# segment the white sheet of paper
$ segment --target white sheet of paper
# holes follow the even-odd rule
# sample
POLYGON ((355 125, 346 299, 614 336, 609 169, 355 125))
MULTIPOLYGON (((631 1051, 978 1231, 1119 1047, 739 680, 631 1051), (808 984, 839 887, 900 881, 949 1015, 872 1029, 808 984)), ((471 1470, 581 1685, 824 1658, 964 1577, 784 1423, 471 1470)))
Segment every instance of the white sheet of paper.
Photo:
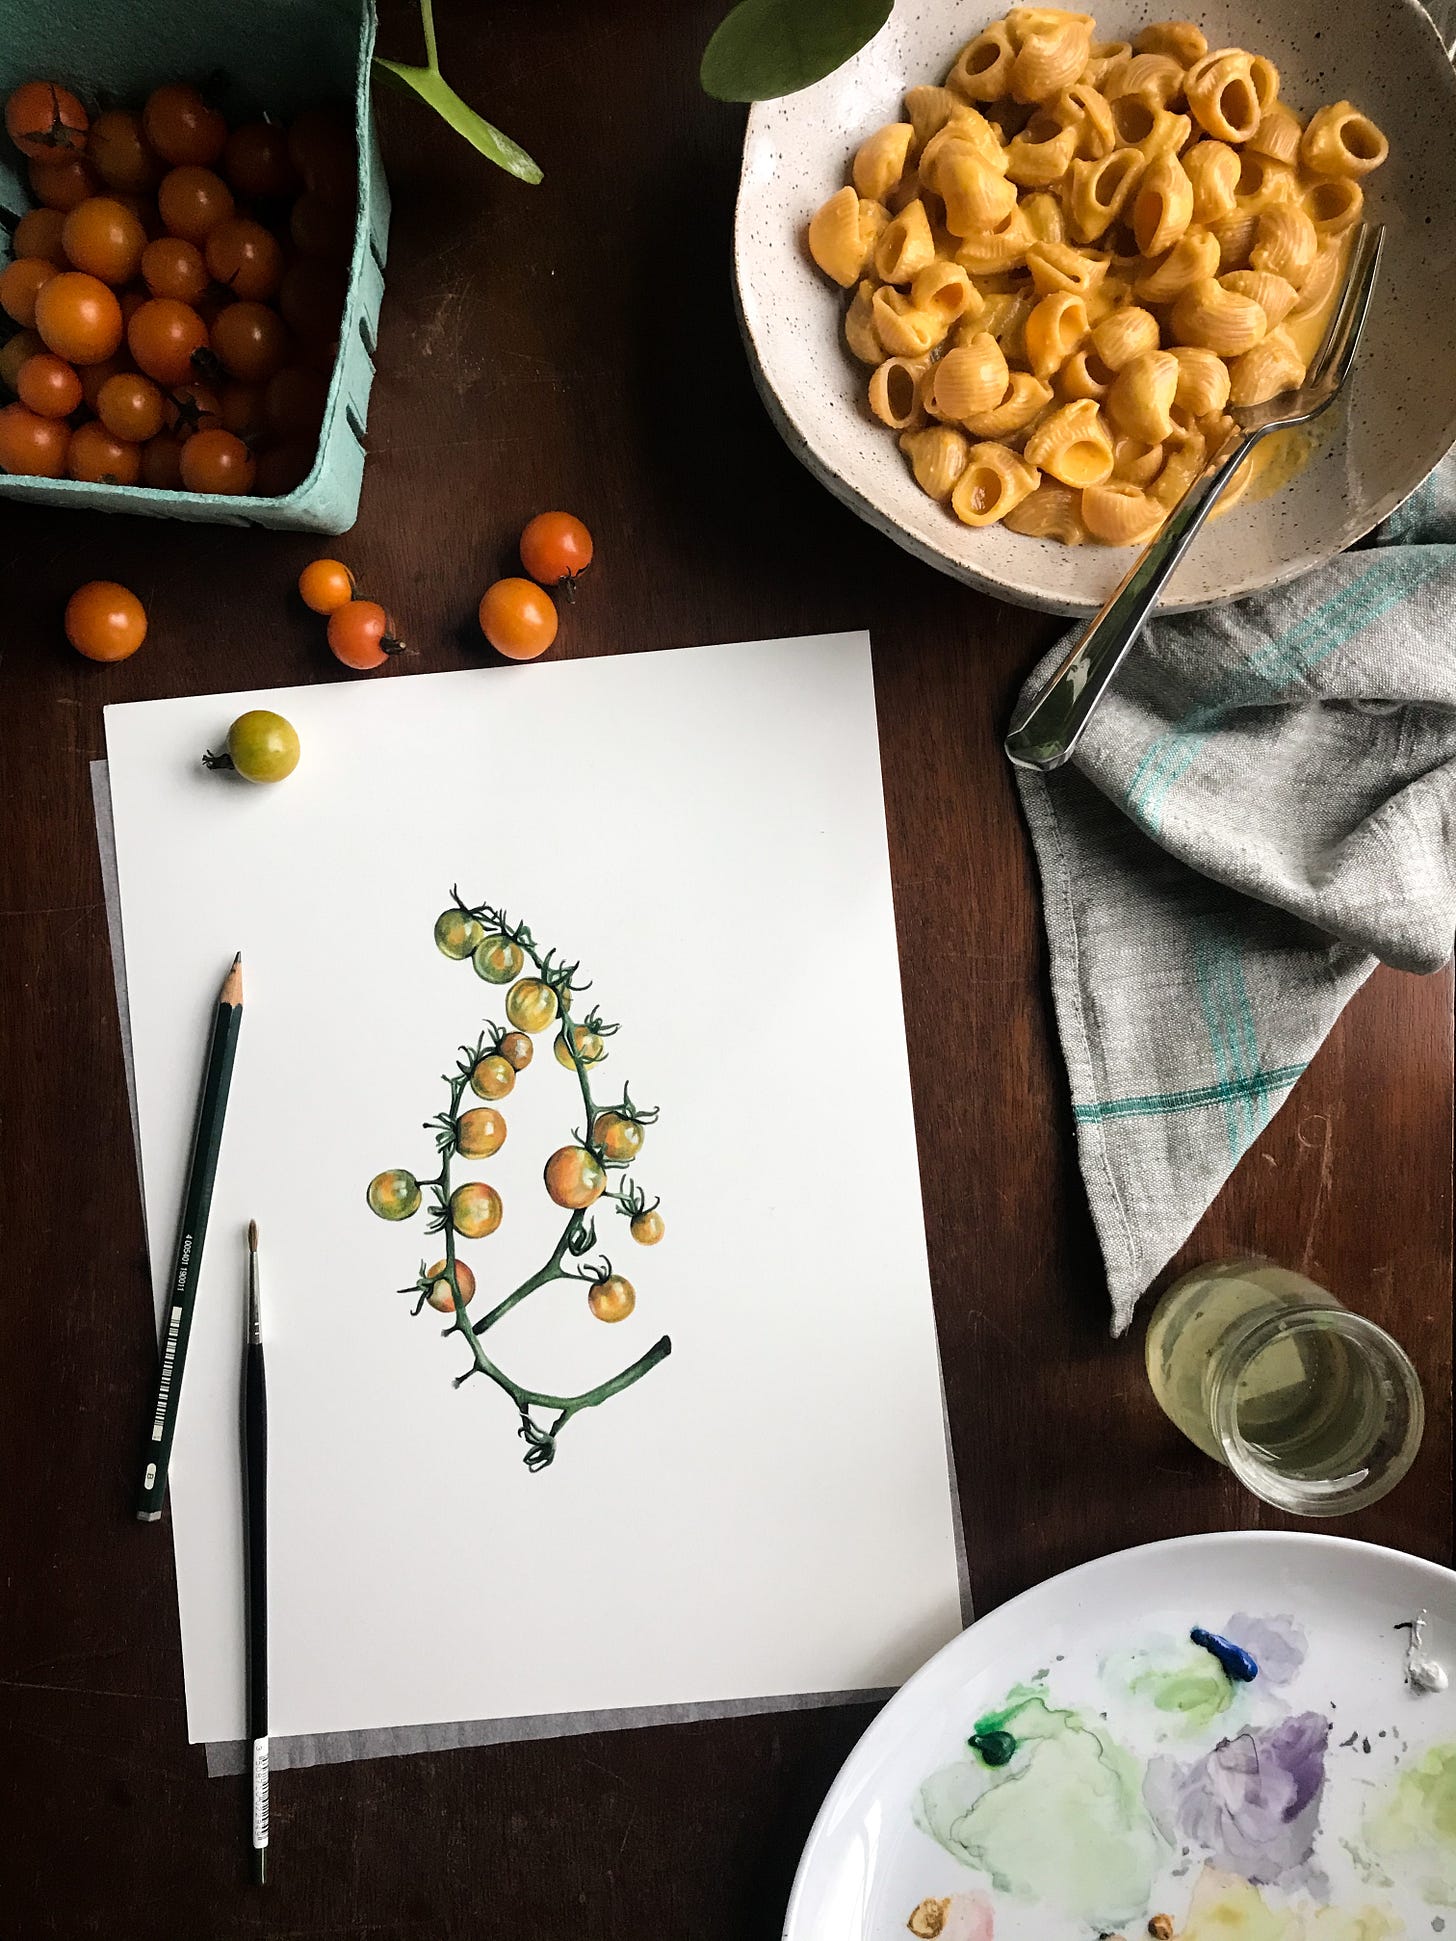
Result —
MULTIPOLYGON (((160 1310, 215 991, 235 949, 243 950, 246 1004, 170 1475, 191 1739, 236 1739, 244 1730, 238 1410, 245 1224, 260 1221, 270 1409, 271 1724, 278 1735, 894 1686, 960 1627, 957 1563, 904 1036, 867 637, 849 635, 115 706, 106 715, 149 1236, 160 1310), (436 949, 431 930, 455 883, 468 902, 498 904, 580 968, 618 1032, 593 1075, 596 1095, 660 1107, 632 1173, 662 1202, 667 1238, 642 1249, 612 1208, 596 1207, 597 1247, 637 1287, 637 1311, 616 1326, 593 1320, 580 1281, 545 1286, 488 1335, 491 1355, 525 1385, 570 1394, 603 1381, 668 1333, 673 1353, 633 1387, 569 1421, 550 1469, 528 1473, 513 1402, 482 1375, 453 1390, 470 1350, 400 1290, 444 1249, 425 1221, 381 1222, 364 1201, 369 1179, 388 1166, 436 1170, 428 1119, 449 1103, 442 1077, 506 995, 436 949), (273 789, 202 771, 198 757, 250 706, 275 706, 297 725, 304 754, 295 776, 273 789)), ((542 1264, 565 1220, 540 1183, 543 1160, 581 1124, 581 1093, 545 1035, 502 1110, 510 1132, 493 1160, 454 1163, 454 1179, 489 1179, 505 1201, 500 1231, 459 1248, 481 1280, 472 1319, 542 1264)))

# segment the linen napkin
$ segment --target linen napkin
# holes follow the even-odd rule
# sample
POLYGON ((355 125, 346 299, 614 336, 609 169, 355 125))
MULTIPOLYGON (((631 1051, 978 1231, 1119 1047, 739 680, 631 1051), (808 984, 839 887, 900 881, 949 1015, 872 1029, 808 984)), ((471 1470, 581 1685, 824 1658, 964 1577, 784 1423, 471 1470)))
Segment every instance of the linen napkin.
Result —
MULTIPOLYGON (((1456 913, 1456 451, 1370 540, 1286 588, 1218 609, 1155 621, 1137 644, 1083 736, 1073 764, 1050 775, 1017 771, 1041 875, 1055 1011, 1071 1085, 1079 1158, 1106 1266, 1116 1334, 1128 1326, 1136 1300, 1190 1232, 1244 1151, 1283 1103, 1349 998, 1379 962, 1430 973, 1451 956, 1456 913)), ((1037 666, 1025 693, 1043 686, 1066 649, 1065 639, 1037 666)))

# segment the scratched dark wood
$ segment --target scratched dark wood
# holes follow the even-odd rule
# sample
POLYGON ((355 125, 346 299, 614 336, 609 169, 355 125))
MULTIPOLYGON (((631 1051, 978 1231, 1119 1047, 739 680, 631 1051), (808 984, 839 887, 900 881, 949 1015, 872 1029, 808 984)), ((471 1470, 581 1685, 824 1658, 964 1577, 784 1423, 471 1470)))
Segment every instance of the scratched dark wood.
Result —
MULTIPOLYGON (((995 736, 1020 677, 1054 624, 977 598, 911 561, 819 492, 777 441, 750 388, 731 318, 728 245, 741 117, 698 96, 693 74, 713 6, 441 3, 440 37, 456 83, 538 154, 548 181, 533 193, 494 174, 401 98, 380 102, 395 214, 362 518, 341 550, 405 622, 421 670, 478 663, 473 607, 526 515, 565 502, 591 518, 602 560, 560 651, 588 654, 864 625, 872 629, 930 1250, 976 1595, 982 1609, 1095 1553, 1174 1533, 1274 1521, 1177 1439, 1149 1399, 1136 1343, 1113 1345, 1049 1019, 1035 878, 995 736)), ((21 1937, 547 1937, 768 1941, 778 1930, 800 1842, 868 1707, 286 1774, 275 1785, 276 1883, 260 1897, 241 1886, 238 1786, 209 1780, 185 1741, 176 1606, 167 1534, 132 1522, 128 1496, 155 1353, 88 789, 106 700, 335 678, 317 631, 287 596, 307 539, 109 518, 34 514, 0 507, 3 658, 0 662, 0 1001, 5 1199, 0 1345, 6 1460, 0 1503, 0 1928, 21 1937), (135 661, 105 672, 80 663, 60 641, 59 608, 76 582, 122 577, 147 599, 153 636, 135 661)), ((1299 1265, 1393 1328, 1416 1356, 1431 1412, 1416 1474, 1351 1532, 1451 1558, 1451 981, 1381 973, 1360 997, 1188 1246, 1188 1260, 1250 1247, 1299 1265)), ((405 0, 385 8, 384 47, 410 58, 415 29, 405 0)), ((468 1635, 468 1614, 420 1613, 426 1636, 468 1635)), ((599 1650, 611 1614, 582 1612, 582 1650, 599 1650)))

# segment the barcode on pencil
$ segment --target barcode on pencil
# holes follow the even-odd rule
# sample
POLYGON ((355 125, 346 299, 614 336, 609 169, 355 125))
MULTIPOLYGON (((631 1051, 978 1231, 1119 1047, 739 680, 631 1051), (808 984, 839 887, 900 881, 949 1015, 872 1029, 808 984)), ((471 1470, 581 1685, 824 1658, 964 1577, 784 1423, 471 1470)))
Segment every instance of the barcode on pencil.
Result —
POLYGON ((265 1848, 269 1842, 269 1744, 267 1739, 260 1739, 253 1742, 252 1784, 253 1796, 253 1845, 255 1849, 265 1848))
POLYGON ((157 1405, 151 1438, 154 1443, 162 1440, 169 1396, 171 1388, 183 1307, 176 1305, 171 1311, 162 1365, 157 1405))

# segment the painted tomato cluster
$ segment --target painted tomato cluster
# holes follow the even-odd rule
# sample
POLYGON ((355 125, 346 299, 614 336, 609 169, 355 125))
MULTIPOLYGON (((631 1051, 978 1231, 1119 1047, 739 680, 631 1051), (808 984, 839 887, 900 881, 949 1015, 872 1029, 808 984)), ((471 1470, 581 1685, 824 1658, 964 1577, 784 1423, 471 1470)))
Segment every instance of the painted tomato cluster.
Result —
POLYGON ((671 1351, 666 1336, 619 1374, 578 1396, 555 1396, 514 1382, 485 1351, 482 1338, 519 1304, 553 1282, 576 1281, 585 1285, 587 1314, 611 1325, 628 1321, 637 1306, 637 1289, 608 1259, 587 1261, 598 1241, 594 1211, 609 1204, 626 1220, 633 1241, 654 1247, 665 1235, 663 1215, 628 1175, 658 1114, 634 1103, 627 1086, 611 1105, 596 1101, 592 1075, 607 1057, 607 1042, 618 1030, 593 1006, 576 1016, 583 1001, 577 965, 559 962, 555 951, 540 951, 529 929, 489 906, 471 908, 458 899, 435 920, 433 938, 437 951, 451 962, 470 965, 481 982, 504 990, 504 1021, 488 1023, 475 1044, 460 1047, 446 1108, 430 1121, 440 1169, 425 1180, 404 1167, 390 1167, 369 1181, 366 1198, 370 1210, 387 1222, 407 1221, 426 1207, 429 1232, 444 1235, 444 1256, 427 1265, 422 1258, 417 1279, 406 1291, 416 1295, 415 1313, 426 1306, 453 1317, 448 1333, 464 1337, 473 1359, 459 1382, 481 1373, 510 1396, 520 1413, 520 1433, 528 1443, 527 1466, 541 1469, 553 1459, 557 1434, 574 1415, 633 1385, 671 1351), (549 1154, 542 1173, 546 1199, 568 1216, 544 1265, 518 1287, 500 1290, 493 1306, 467 1319, 480 1288, 478 1274, 459 1254, 460 1243, 486 1240, 500 1229, 507 1213, 501 1192, 488 1180, 454 1178, 455 1162, 489 1162, 508 1142, 505 1102, 533 1061, 535 1039, 552 1032, 555 1060, 576 1075, 581 1120, 570 1141, 549 1154), (537 1410, 555 1411, 555 1420, 542 1423, 537 1410))
POLYGON ((0 472, 220 495, 281 495, 300 485, 314 464, 336 353, 356 224, 356 156, 352 127, 343 112, 324 107, 304 111, 287 124, 262 117, 230 123, 205 91, 183 81, 159 85, 138 108, 109 104, 94 114, 75 93, 51 79, 18 86, 5 104, 6 131, 22 158, 35 204, 14 227, 11 261, 0 274, 0 310, 13 328, 0 350, 0 387, 15 395, 0 411, 0 472))

